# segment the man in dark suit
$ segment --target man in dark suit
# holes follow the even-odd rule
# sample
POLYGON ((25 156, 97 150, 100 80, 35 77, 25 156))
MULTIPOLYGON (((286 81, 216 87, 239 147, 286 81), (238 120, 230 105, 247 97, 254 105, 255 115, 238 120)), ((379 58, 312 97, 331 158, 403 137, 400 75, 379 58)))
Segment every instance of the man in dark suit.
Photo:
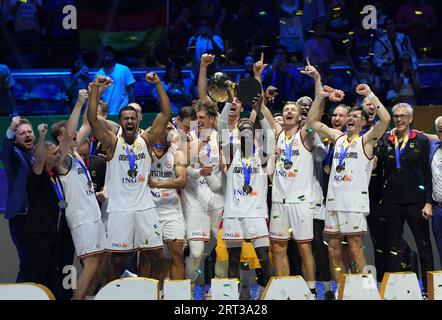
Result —
POLYGON ((379 155, 384 171, 384 192, 382 198, 383 215, 386 219, 386 243, 385 272, 396 272, 401 271, 401 253, 400 244, 403 233, 404 222, 406 221, 411 230, 417 246, 421 267, 421 274, 424 294, 427 292, 426 272, 434 270, 434 265, 430 235, 429 220, 432 215, 432 190, 430 170, 428 156, 430 151, 428 137, 410 128, 414 111, 409 104, 401 103, 392 108, 395 127, 394 134, 385 137, 385 144, 379 155))
POLYGON ((12 241, 16 247, 20 263, 16 282, 20 282, 25 278, 23 269, 24 265, 23 238, 23 228, 27 217, 28 197, 26 188, 28 175, 34 159, 33 153, 35 136, 32 128, 32 124, 27 120, 16 116, 12 120, 10 125, 6 133, 1 152, 1 160, 5 168, 6 172, 9 189, 8 191, 7 206, 5 214, 5 218, 9 220, 9 224, 12 241))

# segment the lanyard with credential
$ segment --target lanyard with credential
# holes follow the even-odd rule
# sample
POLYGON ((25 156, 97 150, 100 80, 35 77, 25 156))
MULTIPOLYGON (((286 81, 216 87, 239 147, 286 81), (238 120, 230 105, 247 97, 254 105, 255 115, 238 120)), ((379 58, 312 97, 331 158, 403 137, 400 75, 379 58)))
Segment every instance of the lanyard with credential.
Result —
MULTIPOLYGON (((49 176, 52 183, 58 199, 59 200, 58 205, 59 208, 64 211, 68 206, 68 204, 65 200, 62 188, 59 180, 55 173, 51 170, 46 170, 46 171, 49 176)), ((60 211, 60 213, 58 217, 57 227, 57 231, 58 233, 61 217, 62 211, 60 211)))
POLYGON ((285 135, 285 161, 291 161, 292 150, 293 148, 294 138, 296 134, 297 133, 293 134, 291 138, 288 138, 287 133, 285 135), (290 142, 289 144, 287 143, 290 142))
POLYGON ((410 131, 409 131, 407 136, 404 139, 401 145, 399 147, 399 143, 397 135, 394 136, 395 152, 396 168, 399 169, 401 168, 400 157, 404 153, 405 149, 410 137, 410 131))

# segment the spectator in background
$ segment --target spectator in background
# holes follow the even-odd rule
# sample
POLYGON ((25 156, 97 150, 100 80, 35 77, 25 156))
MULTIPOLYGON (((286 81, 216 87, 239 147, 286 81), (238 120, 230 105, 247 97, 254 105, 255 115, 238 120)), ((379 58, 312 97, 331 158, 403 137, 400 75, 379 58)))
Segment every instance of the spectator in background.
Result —
POLYGON ((288 56, 286 48, 283 46, 277 46, 275 52, 273 62, 263 71, 263 87, 266 88, 270 85, 278 88, 278 94, 275 98, 274 105, 277 109, 282 109, 283 102, 295 100, 297 93, 298 82, 300 75, 296 68, 288 65, 288 56))
POLYGON ((374 51, 374 63, 377 68, 381 70, 381 81, 384 81, 387 86, 392 79, 392 75, 395 74, 396 70, 400 70, 400 56, 407 52, 412 57, 413 65, 413 69, 416 69, 418 65, 417 58, 408 36, 402 33, 397 32, 396 23, 392 18, 387 18, 385 25, 386 33, 375 42, 374 51))
POLYGON ((14 94, 13 89, 15 82, 11 74, 10 69, 6 65, 0 64, 0 116, 8 116, 11 112, 16 114, 16 103, 14 94))
POLYGON ((331 35, 333 42, 333 49, 336 54, 340 55, 345 53, 345 43, 342 42, 347 38, 347 34, 352 28, 351 22, 352 14, 346 0, 331 0, 328 6, 325 20, 325 24, 327 32, 331 35))
POLYGON ((360 57, 365 57, 370 56, 371 58, 374 54, 374 45, 377 38, 376 30, 369 29, 365 29, 362 24, 364 16, 361 15, 358 22, 353 34, 348 37, 349 41, 345 48, 346 57, 347 61, 352 69, 355 70, 360 64, 360 57))
POLYGON ((238 74, 238 75, 235 82, 239 82, 242 79, 248 77, 254 77, 253 68, 253 66, 255 62, 254 57, 251 55, 247 55, 244 59, 244 65, 243 63, 244 68, 244 72, 241 76, 241 74, 238 74))
POLYGON ((200 18, 205 17, 211 20, 214 24, 213 29, 215 33, 221 35, 222 31, 221 27, 226 17, 226 11, 221 4, 219 0, 199 0, 193 12, 197 12, 200 18))
POLYGON ((239 7, 237 11, 233 16, 228 19, 226 23, 229 36, 232 40, 231 44, 234 49, 238 50, 240 61, 242 60, 244 56, 248 53, 248 49, 254 44, 256 43, 256 39, 260 36, 259 31, 260 33, 259 22, 257 16, 255 16, 252 3, 246 0, 239 0, 239 7))
POLYGON ((317 66, 316 68, 320 73, 324 83, 328 83, 329 79, 331 78, 330 65, 333 61, 334 55, 332 43, 329 39, 325 38, 325 34, 324 23, 320 20, 318 20, 314 23, 310 39, 305 42, 304 49, 304 59, 309 58, 311 64, 317 66))
POLYGON ((393 89, 395 93, 392 103, 407 103, 413 106, 417 105, 417 95, 420 90, 420 76, 417 70, 413 69, 413 64, 412 59, 409 54, 405 54, 400 58, 401 64, 401 73, 395 72, 393 79, 393 89))
POLYGON ((64 78, 64 82, 66 90, 66 96, 68 97, 69 115, 75 105, 78 92, 82 89, 87 89, 91 79, 90 80, 89 74, 89 70, 81 54, 79 54, 73 65, 71 69, 71 76, 64 78))
POLYGON ((47 38, 49 42, 48 51, 49 60, 48 60, 50 67, 64 67, 66 64, 66 52, 73 50, 77 44, 78 40, 78 34, 77 30, 69 29, 65 29, 63 26, 63 19, 67 16, 63 12, 63 8, 68 5, 76 5, 76 0, 52 0, 50 1, 45 1, 44 7, 45 15, 45 23, 44 27, 46 31, 47 38))
POLYGON ((217 60, 221 54, 224 53, 224 44, 222 38, 218 35, 213 33, 213 29, 212 24, 210 19, 206 18, 202 18, 199 23, 195 35, 190 38, 189 42, 187 47, 188 53, 192 55, 192 65, 194 74, 194 78, 197 79, 198 70, 200 63, 200 57, 205 53, 210 53, 215 55, 217 60))
POLYGON ((182 63, 186 63, 189 61, 187 55, 187 40, 192 36, 194 27, 193 23, 191 19, 192 16, 190 8, 185 7, 180 10, 177 20, 173 22, 170 28, 169 36, 170 52, 172 60, 176 61, 180 61, 182 63))
POLYGON ((361 83, 369 85, 369 86, 375 94, 379 94, 380 90, 380 80, 379 76, 375 73, 373 64, 370 56, 360 56, 359 59, 359 64, 357 69, 353 69, 354 73, 354 77, 352 83, 352 88, 356 88, 357 85, 361 83))
MULTIPOLYGON (((192 90, 193 78, 183 78, 183 74, 181 68, 178 64, 174 63, 167 66, 163 82, 163 86, 169 98, 173 115, 174 114, 178 114, 179 110, 183 107, 191 104, 192 100, 192 90)), ((157 90, 153 90, 152 94, 158 100, 158 95, 157 90)))
POLYGON ((14 59, 15 63, 20 65, 20 67, 28 67, 30 68, 39 66, 42 62, 39 58, 42 46, 39 42, 42 40, 42 30, 40 22, 42 18, 43 12, 42 0, 30 0, 26 1, 14 0, 10 0, 10 12, 14 20, 14 31, 13 40, 19 44, 22 54, 26 54, 26 59, 22 59, 19 61, 15 55, 10 58, 14 59))
POLYGON ((286 47, 288 55, 288 62, 298 62, 302 55, 302 50, 304 43, 303 23, 302 14, 304 0, 281 0, 280 12, 279 31, 280 29, 278 44, 286 47))
POLYGON ((422 3, 426 1, 418 0, 407 0, 408 3, 401 6, 397 15, 396 20, 398 24, 398 28, 409 36, 413 46, 418 52, 420 56, 427 56, 430 48, 434 48, 436 44, 434 34, 438 24, 438 19, 436 13, 430 5, 422 3))
POLYGON ((310 0, 308 1, 304 1, 303 16, 302 15, 304 31, 307 32, 312 29, 314 21, 325 18, 325 13, 326 15, 324 1, 322 0, 310 0))
POLYGON ((115 62, 115 56, 113 48, 109 46, 104 47, 102 62, 104 67, 97 71, 97 75, 102 75, 111 78, 113 81, 112 85, 103 93, 102 98, 109 106, 109 115, 113 115, 118 114, 120 109, 135 100, 134 83, 136 82, 130 70, 127 66, 115 62))

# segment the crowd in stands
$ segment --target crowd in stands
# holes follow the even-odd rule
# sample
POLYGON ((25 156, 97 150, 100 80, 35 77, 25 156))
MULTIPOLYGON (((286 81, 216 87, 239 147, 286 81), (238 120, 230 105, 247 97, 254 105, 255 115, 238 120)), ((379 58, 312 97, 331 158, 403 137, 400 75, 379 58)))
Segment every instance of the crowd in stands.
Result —
MULTIPOLYGON (((377 94, 393 103, 406 102, 414 105, 419 103, 420 77, 417 59, 442 57, 442 44, 439 37, 434 36, 441 28, 438 18, 442 10, 441 3, 431 0, 386 1, 312 0, 242 0, 238 1, 208 0, 169 0, 169 22, 164 39, 148 52, 137 50, 115 52, 115 57, 118 62, 130 68, 160 67, 167 69, 167 76, 162 79, 169 93, 176 97, 173 109, 174 113, 194 99, 200 57, 204 53, 214 54, 217 59, 207 74, 233 65, 244 67, 244 76, 250 75, 250 67, 264 52, 268 66, 264 74, 264 86, 272 85, 278 88, 280 102, 313 92, 313 83, 302 80, 296 67, 304 63, 307 56, 328 85, 337 85, 330 66, 340 62, 350 66, 348 83, 368 83, 377 94), (367 14, 361 11, 368 4, 375 5, 377 17, 377 29, 365 29, 362 23, 367 14), (191 68, 190 77, 183 78, 181 68, 191 68)), ((0 63, 8 65, 10 69, 31 68, 67 68, 72 66, 72 78, 66 81, 65 89, 66 99, 71 108, 74 101, 68 98, 90 81, 93 74, 88 73, 88 68, 103 68, 105 46, 100 46, 93 52, 80 49, 78 30, 66 30, 62 28, 63 6, 77 4, 76 0, 5 0, 0 2, 0 27, 6 43, 0 49, 0 63)), ((118 5, 118 1, 108 1, 110 5, 118 5)))

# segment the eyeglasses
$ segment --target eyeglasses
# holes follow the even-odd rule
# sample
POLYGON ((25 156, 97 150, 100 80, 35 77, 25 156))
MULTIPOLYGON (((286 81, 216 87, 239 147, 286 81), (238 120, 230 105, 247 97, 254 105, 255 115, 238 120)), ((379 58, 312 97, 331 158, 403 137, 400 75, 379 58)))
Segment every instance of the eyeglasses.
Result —
POLYGON ((410 115, 401 114, 397 115, 393 115, 394 120, 402 119, 406 119, 412 116, 410 115))

